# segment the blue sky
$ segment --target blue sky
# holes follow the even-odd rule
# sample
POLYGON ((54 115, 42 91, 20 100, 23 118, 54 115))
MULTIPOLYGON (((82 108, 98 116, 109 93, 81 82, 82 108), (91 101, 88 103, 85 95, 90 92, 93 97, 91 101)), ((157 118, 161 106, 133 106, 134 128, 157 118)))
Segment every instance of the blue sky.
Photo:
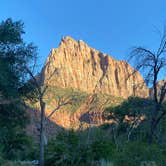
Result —
POLYGON ((125 59, 129 53, 132 46, 142 46, 149 47, 154 50, 158 45, 159 37, 160 36, 158 30, 162 30, 166 22, 166 0, 0 0, 0 21, 10 17, 16 20, 23 20, 25 24, 25 29, 26 33, 25 38, 27 42, 32 41, 38 46, 40 59, 38 62, 41 66, 43 64, 51 49, 52 48, 57 48, 62 36, 70 36, 76 39, 82 39, 92 47, 109 54, 118 59, 125 59))

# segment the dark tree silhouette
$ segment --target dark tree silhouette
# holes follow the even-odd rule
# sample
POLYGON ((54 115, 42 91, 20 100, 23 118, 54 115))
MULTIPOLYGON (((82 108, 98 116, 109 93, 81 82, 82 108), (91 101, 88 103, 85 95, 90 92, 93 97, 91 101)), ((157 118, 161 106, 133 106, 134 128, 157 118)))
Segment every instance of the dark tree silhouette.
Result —
POLYGON ((158 48, 156 51, 152 51, 143 47, 137 47, 133 49, 129 57, 129 60, 133 60, 135 67, 135 69, 140 71, 143 73, 145 81, 147 84, 151 84, 153 89, 153 97, 155 104, 154 108, 151 113, 150 127, 149 132, 148 141, 150 144, 152 143, 154 134, 157 127, 162 118, 166 115, 166 110, 162 108, 162 104, 166 95, 166 82, 162 85, 161 86, 159 91, 159 88, 157 86, 157 82, 159 81, 159 77, 162 71, 163 72, 166 68, 166 28, 165 26, 164 31, 158 48))
POLYGON ((24 31, 24 25, 22 21, 14 21, 10 18, 0 23, 0 127, 1 125, 0 133, 0 144, 2 147, 3 157, 9 159, 15 158, 17 155, 18 150, 22 155, 22 147, 26 145, 26 141, 23 141, 23 137, 28 138, 24 131, 25 125, 26 125, 27 117, 24 109, 25 109, 23 98, 24 97, 20 90, 20 88, 26 83, 27 79, 27 73, 24 66, 32 67, 31 62, 35 59, 36 55, 36 47, 32 43, 28 44, 24 41, 23 37, 24 31))

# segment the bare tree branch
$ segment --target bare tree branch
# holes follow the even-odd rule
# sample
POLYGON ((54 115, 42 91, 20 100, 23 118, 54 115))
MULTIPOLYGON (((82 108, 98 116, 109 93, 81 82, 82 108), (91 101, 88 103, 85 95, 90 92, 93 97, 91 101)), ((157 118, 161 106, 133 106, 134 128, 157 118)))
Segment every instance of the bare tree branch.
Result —
POLYGON ((47 120, 48 119, 58 110, 63 106, 71 104, 71 102, 65 102, 60 104, 47 116, 47 120))
MULTIPOLYGON (((153 89, 153 97, 155 104, 154 112, 153 110, 152 113, 151 126, 149 140, 150 143, 152 140, 153 135, 157 125, 166 113, 165 112, 160 115, 159 118, 157 118, 162 107, 162 104, 164 100, 166 93, 166 81, 162 86, 160 92, 157 86, 159 84, 157 84, 159 77, 159 75, 164 68, 166 68, 166 28, 165 26, 164 31, 163 36, 162 36, 159 47, 157 50, 157 52, 153 52, 145 48, 141 47, 134 48, 129 57, 129 60, 135 60, 135 69, 141 71, 145 72, 144 75, 145 81, 149 83, 149 82, 152 83, 153 89)), ((134 74, 135 74, 135 72, 131 73, 134 74)))

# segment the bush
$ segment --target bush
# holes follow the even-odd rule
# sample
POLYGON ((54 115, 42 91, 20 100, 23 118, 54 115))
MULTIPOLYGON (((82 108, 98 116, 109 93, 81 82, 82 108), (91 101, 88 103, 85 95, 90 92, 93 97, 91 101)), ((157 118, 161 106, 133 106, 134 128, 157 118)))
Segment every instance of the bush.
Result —
POLYGON ((108 166, 106 165, 115 166, 140 166, 141 162, 154 163, 158 166, 162 166, 166 165, 166 151, 164 146, 160 146, 156 144, 149 145, 146 143, 139 141, 132 141, 122 144, 122 146, 117 149, 115 145, 110 140, 108 136, 98 129, 90 129, 91 131, 78 132, 70 131, 61 133, 55 138, 49 141, 49 143, 46 149, 46 165, 57 166, 68 166, 72 165, 77 166, 101 166, 99 165, 108 166))
POLYGON ((2 157, 7 160, 23 160, 27 158, 31 152, 32 150, 32 139, 25 134, 25 133, 21 131, 18 131, 14 133, 12 132, 8 133, 7 138, 5 143, 4 143, 0 141, 0 145, 1 149, 2 157))
POLYGON ((102 158, 105 159, 111 160, 113 156, 113 155, 115 152, 115 145, 111 142, 107 140, 98 140, 94 142, 93 142, 91 146, 92 153, 94 161, 95 160, 102 159, 102 158))
POLYGON ((157 166, 161 166, 166 165, 166 160, 164 152, 158 145, 152 144, 154 145, 149 145, 145 143, 137 142, 129 142, 131 143, 127 143, 121 151, 117 151, 117 153, 115 153, 114 160, 115 165, 120 166, 140 166, 141 162, 152 162, 156 163, 157 166))
POLYGON ((97 136, 99 131, 96 133, 93 132, 92 136, 88 135, 85 135, 89 133, 85 133, 87 132, 81 133, 75 133, 74 131, 70 131, 68 132, 64 132, 59 134, 56 138, 49 141, 48 147, 46 149, 46 165, 57 166, 73 165, 78 166, 82 166, 97 165, 100 163, 100 159, 111 159, 115 151, 115 146, 110 141, 106 140, 106 138, 99 136, 97 136), (95 139, 91 138, 94 137, 95 139))
POLYGON ((70 132, 65 132, 61 133, 54 139, 53 139, 50 141, 46 150, 46 165, 56 166, 61 165, 83 165, 83 162, 86 166, 86 161, 88 157, 87 155, 88 151, 87 146, 82 146, 82 144, 80 144, 78 135, 72 131, 68 131, 70 132))

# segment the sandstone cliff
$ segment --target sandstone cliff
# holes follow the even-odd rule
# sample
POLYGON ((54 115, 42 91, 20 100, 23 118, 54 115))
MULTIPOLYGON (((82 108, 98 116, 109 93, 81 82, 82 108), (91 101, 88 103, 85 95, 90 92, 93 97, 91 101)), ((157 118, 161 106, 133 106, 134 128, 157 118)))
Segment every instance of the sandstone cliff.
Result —
MULTIPOLYGON (((144 81, 140 74, 131 67, 127 62, 115 60, 110 56, 106 54, 100 52, 90 47, 82 41, 76 41, 70 37, 66 37, 62 39, 59 48, 53 49, 48 57, 44 67, 43 66, 42 74, 39 80, 43 85, 49 85, 44 95, 44 99, 46 103, 46 116, 48 116, 52 110, 53 110, 57 107, 59 99, 67 99, 73 96, 78 99, 74 103, 74 105, 66 105, 57 110, 53 115, 50 120, 47 126, 47 131, 48 135, 53 135, 55 130, 57 131, 62 128, 69 129, 73 128, 77 130, 93 126, 97 126, 106 123, 112 123, 103 117, 103 112, 106 107, 114 106, 119 104, 126 98, 130 96, 149 97, 149 89, 145 86, 144 81)), ((31 128, 31 133, 38 133, 35 120, 30 128, 31 128)), ((34 108, 40 109, 38 102, 34 108)), ((32 115, 35 113, 31 113, 32 115)))
POLYGON ((115 60, 110 56, 101 52, 90 47, 85 43, 82 40, 76 41, 70 37, 66 37, 61 39, 62 40, 58 48, 52 50, 50 54, 42 71, 43 77, 43 83, 52 86, 59 86, 65 88, 73 88, 82 91, 86 92, 91 93, 95 92, 105 94, 126 98, 133 95, 133 96, 146 97, 149 95, 149 90, 145 85, 143 79, 139 73, 134 71, 134 70, 127 62, 115 60), (131 74, 134 72, 135 74, 131 74))

